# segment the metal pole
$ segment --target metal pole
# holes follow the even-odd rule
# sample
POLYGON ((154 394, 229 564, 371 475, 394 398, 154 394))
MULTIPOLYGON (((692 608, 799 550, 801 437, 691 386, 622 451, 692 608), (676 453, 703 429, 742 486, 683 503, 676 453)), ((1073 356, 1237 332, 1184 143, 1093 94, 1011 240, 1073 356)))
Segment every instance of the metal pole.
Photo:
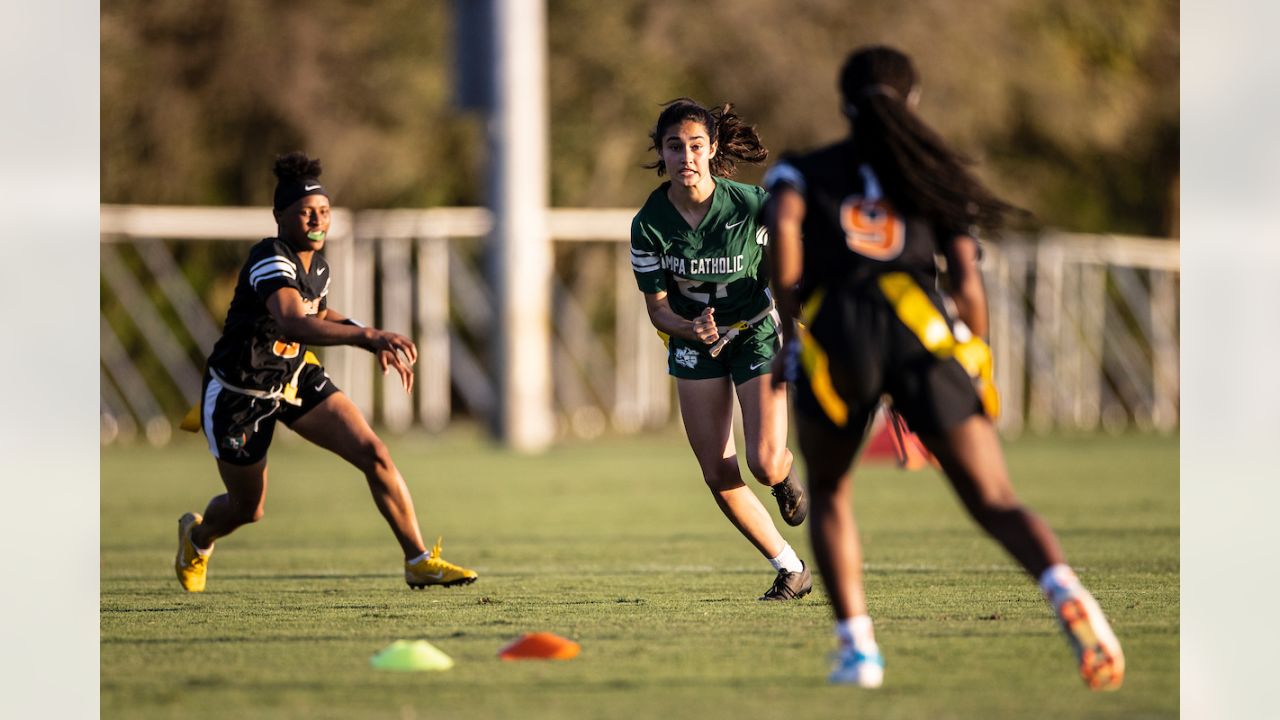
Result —
POLYGON ((541 0, 495 0, 494 35, 495 107, 489 122, 491 157, 490 203, 495 221, 491 242, 494 288, 497 298, 497 363, 494 369, 500 393, 496 422, 497 435, 509 447, 530 453, 548 447, 554 432, 551 408, 549 329, 551 260, 548 217, 545 3, 541 0))

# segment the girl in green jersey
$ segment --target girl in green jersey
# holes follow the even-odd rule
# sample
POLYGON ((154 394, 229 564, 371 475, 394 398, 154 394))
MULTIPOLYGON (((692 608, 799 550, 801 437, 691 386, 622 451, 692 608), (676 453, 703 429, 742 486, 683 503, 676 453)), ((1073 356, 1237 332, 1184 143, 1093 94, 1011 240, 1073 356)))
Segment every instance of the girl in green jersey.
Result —
POLYGON ((668 344, 670 373, 675 376, 684 428, 706 483, 722 512, 771 564, 778 574, 761 600, 790 600, 809 594, 813 583, 808 569, 778 531, 765 507, 742 479, 732 434, 734 395, 741 407, 748 469, 759 482, 773 489, 782 517, 790 525, 800 525, 807 513, 807 500, 799 483, 792 478, 793 456, 786 446, 787 408, 785 388, 774 388, 767 377, 778 346, 778 322, 764 273, 763 254, 768 241, 761 215, 767 195, 760 188, 730 181, 737 161, 762 162, 769 154, 753 128, 743 123, 727 104, 712 111, 684 97, 666 104, 651 135, 657 161, 648 166, 671 178, 652 193, 633 221, 631 257, 638 285, 644 293, 650 320, 668 344))

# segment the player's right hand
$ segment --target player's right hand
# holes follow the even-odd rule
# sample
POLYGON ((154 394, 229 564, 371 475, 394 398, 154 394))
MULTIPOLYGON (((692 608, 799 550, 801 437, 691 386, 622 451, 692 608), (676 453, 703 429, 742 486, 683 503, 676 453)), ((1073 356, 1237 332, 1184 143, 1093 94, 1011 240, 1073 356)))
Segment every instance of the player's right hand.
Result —
MULTIPOLYGON (((415 344, 407 337, 393 332, 375 329, 371 340, 368 349, 377 354, 387 352, 398 358, 402 355, 405 362, 410 365, 416 363, 417 351, 415 344)), ((386 370, 385 364, 382 370, 386 370)))
POLYGON ((714 310, 711 306, 707 306, 699 316, 692 321, 693 332, 697 340, 709 345, 715 343, 719 338, 719 333, 714 318, 714 310))
POLYGON ((380 330, 376 330, 370 348, 375 353, 380 368, 384 375, 388 373, 391 368, 395 369, 400 377, 402 385, 407 393, 412 391, 414 375, 411 365, 416 362, 417 356, 416 346, 410 339, 397 333, 380 330))

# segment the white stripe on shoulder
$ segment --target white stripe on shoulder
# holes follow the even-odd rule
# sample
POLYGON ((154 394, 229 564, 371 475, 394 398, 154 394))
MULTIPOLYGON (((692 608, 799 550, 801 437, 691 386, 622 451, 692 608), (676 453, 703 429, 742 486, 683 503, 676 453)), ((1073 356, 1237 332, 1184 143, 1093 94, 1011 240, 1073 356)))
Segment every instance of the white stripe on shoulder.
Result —
POLYGON ((274 256, 268 257, 255 263, 250 269, 250 274, 266 263, 276 261, 285 263, 294 268, 293 262, 284 256, 276 255, 274 256))
POLYGON ((770 168, 766 173, 763 179, 763 187, 772 192, 775 186, 781 183, 789 184, 803 194, 806 190, 806 182, 800 171, 788 162, 783 161, 770 168))
POLYGON ((276 273, 265 275, 252 280, 251 279, 251 284, 256 291, 258 285, 263 281, 278 277, 283 277, 291 279, 296 279, 293 275, 283 272, 276 272, 276 273))
POLYGON ((758 245, 767 246, 769 238, 768 232, 766 226, 760 226, 757 231, 755 239, 758 245))
POLYGON ((291 277, 296 277, 296 273, 291 265, 280 263, 273 263, 273 264, 261 267, 251 273, 249 278, 251 282, 255 282, 267 273, 281 273, 289 275, 291 277))
POLYGON ((631 250, 631 254, 633 258, 652 257, 656 257, 658 253, 654 252, 648 252, 638 251, 633 247, 631 250))

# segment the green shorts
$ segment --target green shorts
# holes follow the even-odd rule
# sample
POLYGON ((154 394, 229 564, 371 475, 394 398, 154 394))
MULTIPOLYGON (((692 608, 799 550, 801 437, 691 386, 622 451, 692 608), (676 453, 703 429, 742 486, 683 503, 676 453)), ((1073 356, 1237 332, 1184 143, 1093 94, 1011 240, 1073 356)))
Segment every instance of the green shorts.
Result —
POLYGON ((740 385, 756 377, 770 373, 773 359, 782 346, 773 317, 767 317, 761 322, 741 333, 724 347, 717 357, 710 356, 710 345, 671 336, 668 345, 668 362, 669 374, 679 379, 710 379, 730 376, 735 385, 740 385))

